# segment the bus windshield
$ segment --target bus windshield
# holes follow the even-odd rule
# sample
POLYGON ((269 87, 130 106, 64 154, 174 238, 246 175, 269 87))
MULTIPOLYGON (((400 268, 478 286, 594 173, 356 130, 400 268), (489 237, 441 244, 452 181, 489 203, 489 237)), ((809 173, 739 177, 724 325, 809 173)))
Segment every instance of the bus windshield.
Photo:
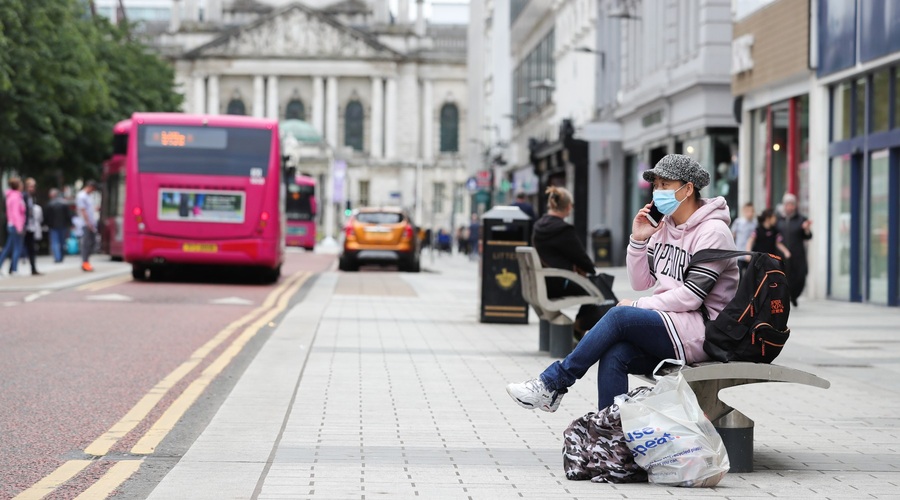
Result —
POLYGON ((312 220, 316 214, 316 210, 314 198, 315 194, 315 187, 312 185, 291 183, 287 186, 288 192, 286 203, 286 215, 288 220, 306 221, 312 220))
POLYGON ((141 127, 138 139, 138 170, 142 173, 164 173, 227 176, 262 177, 267 176, 271 149, 271 130, 248 128, 210 127, 174 125, 147 125, 141 127))

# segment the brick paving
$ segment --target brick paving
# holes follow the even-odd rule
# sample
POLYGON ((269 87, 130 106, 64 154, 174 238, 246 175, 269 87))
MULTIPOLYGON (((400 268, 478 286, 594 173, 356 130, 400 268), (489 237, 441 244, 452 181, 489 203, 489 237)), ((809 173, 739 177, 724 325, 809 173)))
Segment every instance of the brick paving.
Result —
MULTIPOLYGON (((149 497, 155 499, 187 498, 334 499, 407 498, 470 499, 686 498, 699 496, 723 498, 900 498, 900 313, 899 309, 828 301, 803 300, 792 315, 793 336, 777 363, 817 374, 833 383, 829 390, 789 384, 760 384, 724 390, 722 398, 755 420, 755 473, 729 474, 715 489, 691 490, 646 484, 612 485, 567 481, 561 467, 562 432, 572 419, 596 408, 596 376, 593 371, 573 386, 557 413, 524 410, 509 399, 504 385, 537 375, 552 359, 537 350, 538 325, 534 315, 529 325, 479 324, 477 264, 455 255, 425 261, 426 272, 415 274, 376 271, 351 274, 332 272, 319 275, 305 299, 288 312, 201 436, 149 497)), ((622 268, 614 268, 617 295, 634 297, 622 268)))

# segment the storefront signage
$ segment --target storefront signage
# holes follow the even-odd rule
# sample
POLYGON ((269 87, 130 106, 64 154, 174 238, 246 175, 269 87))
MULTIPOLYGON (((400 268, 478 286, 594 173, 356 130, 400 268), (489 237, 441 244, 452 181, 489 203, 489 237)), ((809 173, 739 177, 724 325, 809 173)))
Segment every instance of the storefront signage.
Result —
POLYGON ((753 69, 754 63, 752 56, 752 49, 754 42, 754 38, 753 34, 745 34, 732 40, 732 65, 731 74, 736 75, 753 69))

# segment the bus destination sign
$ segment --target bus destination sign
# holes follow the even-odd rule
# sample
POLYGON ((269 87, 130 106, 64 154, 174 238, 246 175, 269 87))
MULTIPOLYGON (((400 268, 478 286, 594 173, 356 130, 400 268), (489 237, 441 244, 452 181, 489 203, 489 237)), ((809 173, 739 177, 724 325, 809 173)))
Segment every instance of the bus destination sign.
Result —
POLYGON ((155 126, 149 125, 144 127, 144 144, 150 147, 173 148, 209 149, 225 149, 227 145, 227 130, 220 128, 177 126, 155 126))

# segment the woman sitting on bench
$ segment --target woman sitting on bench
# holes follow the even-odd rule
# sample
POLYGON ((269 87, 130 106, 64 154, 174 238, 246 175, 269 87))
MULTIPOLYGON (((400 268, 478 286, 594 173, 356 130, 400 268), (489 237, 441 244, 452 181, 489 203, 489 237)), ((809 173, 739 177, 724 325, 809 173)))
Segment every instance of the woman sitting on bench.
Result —
POLYGON ((709 184, 709 174, 692 158, 682 155, 666 155, 654 168, 643 173, 644 179, 653 184, 653 203, 664 216, 656 228, 649 220, 650 204, 643 207, 635 216, 627 254, 627 267, 632 289, 645 291, 656 285, 653 295, 635 300, 622 300, 590 330, 567 357, 550 365, 538 378, 508 385, 507 392, 522 407, 555 412, 567 388, 583 377, 591 366, 598 364, 598 406, 602 409, 612 404, 614 397, 628 391, 628 373, 649 373, 662 359, 675 358, 690 364, 709 359, 703 350, 705 328, 699 306, 705 305, 711 320, 715 318, 734 295, 738 281, 738 268, 734 259, 718 261, 700 266, 687 277, 684 272, 692 255, 702 249, 713 248, 735 250, 734 241, 729 227, 730 217, 725 198, 701 199, 698 191, 709 184))
MULTIPOLYGON (((575 228, 564 220, 572 211, 572 196, 566 188, 551 186, 545 192, 548 196, 548 213, 537 220, 534 226, 532 236, 532 245, 537 253, 543 266, 572 271, 589 278, 607 299, 617 301, 611 289, 613 276, 595 273, 593 263, 576 235, 575 228)), ((573 326, 575 338, 579 340, 615 303, 609 305, 593 304, 585 304, 580 307, 573 326)), ((550 276, 546 281, 548 299, 552 299, 569 296, 588 295, 586 290, 564 278, 550 276)))

